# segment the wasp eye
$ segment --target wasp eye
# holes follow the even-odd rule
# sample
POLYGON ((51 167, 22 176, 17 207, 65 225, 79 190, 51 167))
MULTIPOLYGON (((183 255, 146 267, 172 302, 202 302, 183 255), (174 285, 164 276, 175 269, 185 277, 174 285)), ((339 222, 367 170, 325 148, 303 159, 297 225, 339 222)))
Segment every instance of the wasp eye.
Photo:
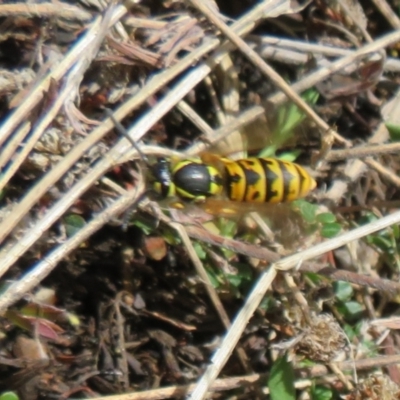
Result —
POLYGON ((154 190, 158 193, 164 198, 176 195, 175 194, 175 188, 171 178, 170 163, 165 159, 162 158, 157 160, 157 162, 152 168, 152 173, 155 181, 153 185, 154 190))

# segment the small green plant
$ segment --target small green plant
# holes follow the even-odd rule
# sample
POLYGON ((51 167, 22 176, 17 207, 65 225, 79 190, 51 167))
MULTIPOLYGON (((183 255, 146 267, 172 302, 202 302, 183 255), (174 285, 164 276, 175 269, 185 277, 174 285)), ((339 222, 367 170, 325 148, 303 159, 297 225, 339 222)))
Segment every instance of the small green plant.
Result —
MULTIPOLYGON (((400 233, 398 225, 392 225, 391 227, 387 228, 376 233, 367 236, 367 243, 372 245, 379 249, 384 256, 388 259, 390 265, 396 266, 397 270, 400 270, 400 242, 399 244, 400 233)), ((372 222, 378 220, 378 217, 371 212, 366 214, 359 220, 359 224, 361 225, 372 222)))
POLYGON ((359 319, 365 308, 363 305, 358 302, 353 300, 353 293, 354 295, 353 287, 347 282, 341 281, 333 282, 333 287, 336 299, 336 307, 342 316, 348 320, 355 320, 359 319))
POLYGON ((86 225, 86 221, 79 215, 75 214, 70 214, 66 216, 63 219, 67 237, 71 237, 73 236, 86 225))
POLYGON ((290 362, 289 363, 286 356, 276 360, 272 366, 270 376, 268 381, 268 385, 270 392, 270 396, 272 400, 296 400, 294 383, 295 381, 295 376, 293 368, 290 362))
MULTIPOLYGON (((298 108, 298 106, 291 102, 286 103, 278 109, 271 140, 271 144, 261 151, 259 155, 261 157, 274 157, 277 150, 290 139, 293 137, 295 129, 305 120, 306 116, 304 112, 298 108)), ((313 89, 305 91, 301 96, 306 103, 313 106, 318 101, 319 93, 313 89)), ((284 159, 288 161, 294 161, 294 159, 284 159)), ((295 152, 296 156, 297 157, 299 152, 295 152)))
POLYGON ((391 140, 395 142, 400 141, 400 125, 387 122, 385 125, 389 132, 389 133, 391 140))
POLYGON ((334 398, 332 390, 326 387, 318 385, 319 386, 312 386, 310 393, 310 396, 312 400, 330 400, 334 398))
POLYGON ((11 391, 7 392, 3 392, 1 395, 0 393, 0 400, 19 400, 19 398, 17 394, 11 391))
POLYGON ((337 221, 335 215, 329 212, 320 213, 318 214, 319 207, 306 201, 302 199, 300 199, 293 202, 295 207, 296 207, 308 225, 309 232, 319 231, 322 237, 327 238, 331 238, 336 236, 342 230, 342 226, 337 221))

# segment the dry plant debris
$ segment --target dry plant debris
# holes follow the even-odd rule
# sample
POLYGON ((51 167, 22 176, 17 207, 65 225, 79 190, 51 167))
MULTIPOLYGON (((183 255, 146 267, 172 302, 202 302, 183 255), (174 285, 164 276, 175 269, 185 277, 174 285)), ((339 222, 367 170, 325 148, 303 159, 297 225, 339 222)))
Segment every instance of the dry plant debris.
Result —
MULTIPOLYGON (((394 1, 317 1, 298 4, 287 1, 152 1, 67 1, 55 2, 12 2, 0 5, 0 273, 3 281, 0 297, 0 399, 94 398, 145 399, 177 398, 250 399, 396 399, 400 398, 398 314, 400 288, 399 135, 399 4, 394 1), (161 200, 151 192, 155 161, 162 157, 172 162, 210 153, 224 167, 221 157, 245 158, 249 155, 297 160, 318 185, 305 199, 281 204, 232 203, 212 197, 204 203, 161 200), (126 128, 130 141, 117 128, 119 122, 126 128), (104 109, 112 110, 114 121, 104 109)), ((289 182, 288 176, 272 178, 270 183, 289 182)), ((188 189, 190 179, 184 178, 182 185, 188 189)))

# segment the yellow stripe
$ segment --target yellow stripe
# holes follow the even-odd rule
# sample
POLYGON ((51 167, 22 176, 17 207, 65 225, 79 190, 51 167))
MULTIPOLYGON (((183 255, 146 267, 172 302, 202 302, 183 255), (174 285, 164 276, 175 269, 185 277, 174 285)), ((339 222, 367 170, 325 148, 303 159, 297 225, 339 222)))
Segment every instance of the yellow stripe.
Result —
POLYGON ((207 166, 208 171, 211 179, 210 184, 210 191, 209 189, 210 194, 215 195, 219 195, 223 189, 222 178, 218 170, 212 166, 207 166))
POLYGON ((300 177, 301 185, 299 193, 299 197, 303 197, 305 196, 316 187, 316 182, 305 169, 298 165, 297 165, 299 172, 300 177))
POLYGON ((244 170, 245 177, 246 181, 246 187, 244 195, 244 201, 249 202, 264 202, 266 194, 266 178, 264 169, 259 159, 255 158, 251 158, 247 159, 244 159, 237 162, 244 170))
POLYGON ((246 182, 244 172, 238 163, 227 159, 224 159, 225 166, 226 170, 227 192, 228 198, 233 201, 244 201, 244 197, 246 186, 246 182))
POLYGON ((172 165, 172 172, 171 174, 172 176, 178 171, 184 167, 192 163, 201 164, 201 161, 196 159, 183 159, 185 160, 180 160, 172 165))
POLYGON ((263 166, 265 173, 265 177, 266 195, 264 201, 272 203, 278 203, 282 201, 284 190, 284 181, 281 167, 280 166, 278 160, 270 158, 262 158, 260 160, 263 166))
POLYGON ((283 194, 282 201, 292 201, 298 198, 301 187, 300 177, 298 171, 297 166, 293 163, 282 161, 280 161, 281 167, 283 172, 283 176, 285 189, 283 194))

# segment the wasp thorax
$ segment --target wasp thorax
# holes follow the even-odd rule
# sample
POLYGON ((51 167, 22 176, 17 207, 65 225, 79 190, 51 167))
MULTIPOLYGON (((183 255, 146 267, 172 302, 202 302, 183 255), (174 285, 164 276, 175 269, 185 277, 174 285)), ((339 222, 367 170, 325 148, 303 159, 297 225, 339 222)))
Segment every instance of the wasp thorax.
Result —
POLYGON ((222 179, 217 169, 212 166, 204 164, 201 160, 193 159, 183 160, 179 161, 173 165, 164 159, 160 159, 153 168, 153 173, 156 180, 154 186, 155 190, 164 197, 168 197, 177 196, 185 200, 189 200, 199 202, 203 201, 208 197, 218 195, 222 190, 222 179))

